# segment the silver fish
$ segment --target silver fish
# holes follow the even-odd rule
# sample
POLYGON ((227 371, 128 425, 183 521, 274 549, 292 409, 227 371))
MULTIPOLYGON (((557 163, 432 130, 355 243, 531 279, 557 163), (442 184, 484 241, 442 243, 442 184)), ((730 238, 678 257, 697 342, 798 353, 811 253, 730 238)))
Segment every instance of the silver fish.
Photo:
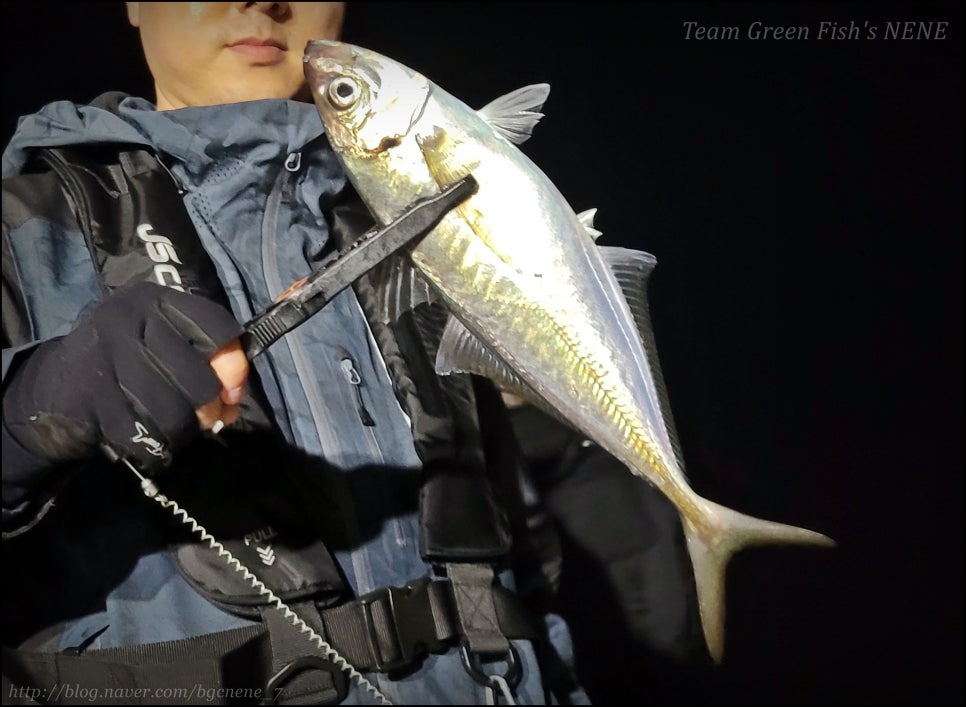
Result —
POLYGON ((698 496, 688 485, 659 385, 660 375, 643 342, 649 341, 643 285, 655 259, 644 252, 596 246, 591 213, 577 215, 547 176, 516 147, 528 138, 550 89, 545 84, 522 88, 475 111, 419 73, 391 59, 358 46, 318 39, 306 47, 305 72, 330 142, 358 193, 377 220, 387 224, 418 198, 430 196, 471 173, 479 184, 478 192, 446 216, 386 277, 391 280, 385 311, 388 318, 425 300, 442 300, 451 314, 441 338, 436 364, 439 374, 462 371, 484 374, 566 420, 660 490, 676 505, 682 519, 694 572, 705 639, 713 659, 721 660, 724 641, 724 582, 726 562, 745 545, 784 542, 832 546, 834 541, 816 532, 747 516, 698 496))

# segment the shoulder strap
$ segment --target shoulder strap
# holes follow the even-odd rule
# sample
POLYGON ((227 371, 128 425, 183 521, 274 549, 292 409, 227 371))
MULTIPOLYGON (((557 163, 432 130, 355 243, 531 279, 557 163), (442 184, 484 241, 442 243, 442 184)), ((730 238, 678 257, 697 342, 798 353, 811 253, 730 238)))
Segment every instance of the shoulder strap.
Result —
MULTIPOLYGON (((399 402, 411 421, 415 447, 425 469, 420 502, 420 549, 424 560, 435 565, 464 562, 500 562, 512 546, 509 525, 487 477, 487 462, 477 414, 476 397, 469 377, 464 375, 437 376, 433 366, 434 344, 427 335, 423 318, 436 316, 435 306, 425 303, 406 313, 391 325, 382 322, 380 303, 385 282, 368 275, 356 281, 353 287, 390 375, 399 402)), ((372 223, 372 217, 356 193, 347 188, 339 203, 332 206, 330 228, 337 246, 343 250, 372 223)))

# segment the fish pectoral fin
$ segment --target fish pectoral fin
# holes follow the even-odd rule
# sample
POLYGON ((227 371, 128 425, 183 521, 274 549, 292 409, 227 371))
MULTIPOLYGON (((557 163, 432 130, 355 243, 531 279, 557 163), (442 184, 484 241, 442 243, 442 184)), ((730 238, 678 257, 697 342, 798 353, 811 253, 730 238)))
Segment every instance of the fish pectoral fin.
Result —
POLYGON ((648 279, 657 262, 653 255, 644 251, 615 247, 599 246, 599 250, 604 260, 611 269, 626 300, 635 322, 638 332, 657 390, 658 402, 674 455, 681 470, 685 470, 684 459, 672 414, 667 389, 659 359, 649 311, 647 292, 648 279))
POLYGON ((514 144, 520 145, 530 137, 534 128, 544 114, 540 112, 549 94, 550 84, 542 83, 525 86, 494 100, 479 110, 478 114, 501 135, 514 144))
POLYGON ((597 210, 595 207, 584 211, 577 215, 578 219, 591 239, 596 242, 598 239, 603 233, 594 227, 594 220, 597 210))
POLYGON ((375 267, 370 274, 371 282, 381 283, 378 288, 379 308, 383 323, 394 323, 404 313, 424 303, 433 304, 441 301, 425 278, 421 276, 406 255, 397 255, 384 261, 375 267))

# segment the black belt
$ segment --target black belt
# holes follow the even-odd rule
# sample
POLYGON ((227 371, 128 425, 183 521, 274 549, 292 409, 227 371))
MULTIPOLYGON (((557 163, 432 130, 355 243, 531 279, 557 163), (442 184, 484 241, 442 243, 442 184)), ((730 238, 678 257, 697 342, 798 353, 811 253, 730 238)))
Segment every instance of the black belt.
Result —
MULTIPOLYGON (((20 690, 19 694, 48 704, 91 704, 94 695, 98 704, 190 703, 231 704, 279 701, 286 704, 339 702, 348 691, 344 672, 317 654, 319 650, 275 611, 261 624, 181 640, 120 648, 46 653, 3 648, 3 672, 20 690), (283 621, 291 630, 282 641, 276 628, 283 621), (293 693, 296 676, 313 678, 293 693), (277 657, 285 653, 281 668, 277 657)), ((401 587, 386 587, 340 606, 316 612, 314 620, 304 617, 336 651, 360 672, 392 672, 412 665, 427 654, 441 651, 466 638, 465 621, 460 618, 452 581, 421 578, 401 587)), ((499 628, 507 638, 538 640, 542 635, 515 594, 499 586, 493 586, 492 597, 499 628)))

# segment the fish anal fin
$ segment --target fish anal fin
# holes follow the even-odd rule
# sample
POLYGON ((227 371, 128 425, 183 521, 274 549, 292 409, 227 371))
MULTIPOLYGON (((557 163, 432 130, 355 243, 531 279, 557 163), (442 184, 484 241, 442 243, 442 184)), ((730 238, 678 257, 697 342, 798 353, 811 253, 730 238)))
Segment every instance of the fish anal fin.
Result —
POLYGON ((435 363, 436 372, 441 375, 447 375, 453 373, 473 373, 489 378, 502 387, 506 385, 516 388, 523 384, 518 376, 500 359, 455 316, 450 315, 443 330, 440 340, 435 363))
POLYGON ((491 380, 503 391, 511 393, 569 426, 574 426, 548 403, 522 378, 454 316, 450 315, 440 339, 436 357, 436 372, 441 375, 453 373, 469 373, 482 376, 491 380))

